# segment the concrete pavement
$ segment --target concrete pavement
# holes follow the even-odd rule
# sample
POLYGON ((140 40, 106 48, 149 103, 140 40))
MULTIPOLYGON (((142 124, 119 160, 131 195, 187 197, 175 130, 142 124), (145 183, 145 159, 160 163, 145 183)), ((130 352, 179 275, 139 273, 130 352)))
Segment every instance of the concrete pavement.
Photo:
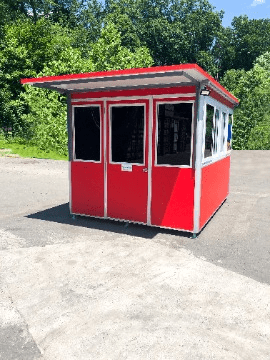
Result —
POLYGON ((66 162, 45 160, 0 158, 0 264, 1 268, 0 317, 0 360, 19 359, 27 360, 132 359, 218 359, 269 360, 270 349, 270 151, 234 151, 232 159, 231 195, 197 239, 190 239, 187 234, 138 225, 125 226, 119 222, 80 218, 75 221, 68 216, 68 179, 66 162))

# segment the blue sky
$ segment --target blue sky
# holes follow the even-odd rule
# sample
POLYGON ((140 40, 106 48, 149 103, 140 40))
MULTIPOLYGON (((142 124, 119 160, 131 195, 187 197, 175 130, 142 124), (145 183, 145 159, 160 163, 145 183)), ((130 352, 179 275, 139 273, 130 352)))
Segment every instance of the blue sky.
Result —
POLYGON ((234 16, 238 16, 246 14, 250 18, 248 19, 253 19, 270 18, 270 0, 222 0, 209 0, 210 3, 215 6, 217 11, 224 10, 225 12, 223 22, 223 26, 230 26, 232 20, 234 16))

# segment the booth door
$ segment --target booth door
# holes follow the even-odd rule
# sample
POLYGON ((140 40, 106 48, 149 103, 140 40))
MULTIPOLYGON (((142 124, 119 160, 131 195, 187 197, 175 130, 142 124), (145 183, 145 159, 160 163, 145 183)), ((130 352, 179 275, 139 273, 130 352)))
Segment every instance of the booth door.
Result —
POLYGON ((148 101, 144 100, 131 101, 107 102, 107 117, 108 121, 107 132, 107 217, 115 219, 120 219, 146 223, 147 219, 148 176, 148 153, 147 149, 148 143, 148 110, 149 106, 148 101))
POLYGON ((71 202, 70 204, 72 213, 100 217, 104 217, 104 160, 102 134, 103 134, 103 102, 97 102, 89 104, 73 106, 73 158, 71 162, 71 202))
POLYGON ((193 227, 194 183, 194 169, 192 169, 192 131, 193 109, 193 101, 188 102, 183 99, 162 99, 160 100, 154 100, 153 108, 154 110, 152 159, 152 186, 151 209, 151 224, 159 226, 192 231, 193 227))

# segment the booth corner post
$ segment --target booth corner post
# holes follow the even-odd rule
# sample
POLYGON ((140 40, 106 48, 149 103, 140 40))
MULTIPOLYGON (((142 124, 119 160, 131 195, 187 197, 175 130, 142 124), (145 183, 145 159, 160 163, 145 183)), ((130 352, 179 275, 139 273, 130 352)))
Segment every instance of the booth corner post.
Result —
POLYGON ((73 159, 73 142, 72 138, 73 134, 72 127, 72 110, 71 95, 69 91, 66 95, 67 97, 67 124, 68 142, 68 159, 70 163, 73 159))
POLYGON ((66 98, 67 104, 67 124, 68 144, 68 161, 69 191, 69 211, 72 218, 74 221, 77 217, 73 214, 72 213, 71 198, 72 186, 71 167, 71 163, 73 160, 73 139, 72 118, 72 112, 71 93, 67 92, 66 96, 68 97, 66 98))
POLYGON ((194 221, 193 234, 193 238, 196 238, 195 234, 197 234, 200 230, 200 211, 201 189, 201 181, 202 163, 202 159, 203 155, 202 152, 203 142, 204 120, 204 114, 205 100, 201 93, 203 88, 206 86, 205 81, 197 83, 196 92, 196 129, 195 144, 194 148, 195 148, 194 154, 195 158, 194 166, 195 172, 194 198, 194 221))
POLYGON ((230 151, 227 151, 226 143, 228 120, 238 100, 201 68, 195 64, 182 64, 170 66, 164 66, 45 77, 20 80, 23 83, 58 91, 67 94, 67 111, 70 207, 70 214, 112 219, 189 232, 194 239, 228 195, 230 160, 230 151))

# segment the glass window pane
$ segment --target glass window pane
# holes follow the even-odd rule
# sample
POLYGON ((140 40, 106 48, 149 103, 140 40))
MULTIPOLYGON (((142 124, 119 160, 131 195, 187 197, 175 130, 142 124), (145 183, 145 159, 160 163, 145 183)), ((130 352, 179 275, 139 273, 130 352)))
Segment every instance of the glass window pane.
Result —
POLYGON ((115 106, 111 108, 111 143, 112 155, 111 153, 112 162, 122 162, 142 164, 144 163, 144 106, 115 106))
POLYGON ((218 151, 219 135, 219 118, 220 114, 219 109, 216 109, 215 114, 215 119, 214 130, 215 128, 214 135, 214 153, 215 155, 218 151))
POLYGON ((100 112, 99 107, 88 106, 90 107, 75 107, 74 112, 75 141, 75 159, 85 160, 100 161, 100 112))
POLYGON ((172 165, 190 165, 191 149, 191 137, 192 115, 192 103, 172 103, 170 104, 162 104, 158 106, 158 127, 157 160, 157 164, 172 165))
POLYGON ((214 112, 214 107, 208 104, 207 103, 206 110, 206 124, 205 143, 204 158, 206 158, 212 156, 213 148, 213 138, 214 126, 213 122, 214 112))
POLYGON ((228 129, 227 147, 227 149, 228 151, 232 149, 232 114, 229 114, 228 129))
POLYGON ((226 113, 222 112, 222 120, 221 118, 222 122, 221 127, 222 131, 221 135, 220 150, 222 153, 225 149, 225 139, 226 123, 226 113))

